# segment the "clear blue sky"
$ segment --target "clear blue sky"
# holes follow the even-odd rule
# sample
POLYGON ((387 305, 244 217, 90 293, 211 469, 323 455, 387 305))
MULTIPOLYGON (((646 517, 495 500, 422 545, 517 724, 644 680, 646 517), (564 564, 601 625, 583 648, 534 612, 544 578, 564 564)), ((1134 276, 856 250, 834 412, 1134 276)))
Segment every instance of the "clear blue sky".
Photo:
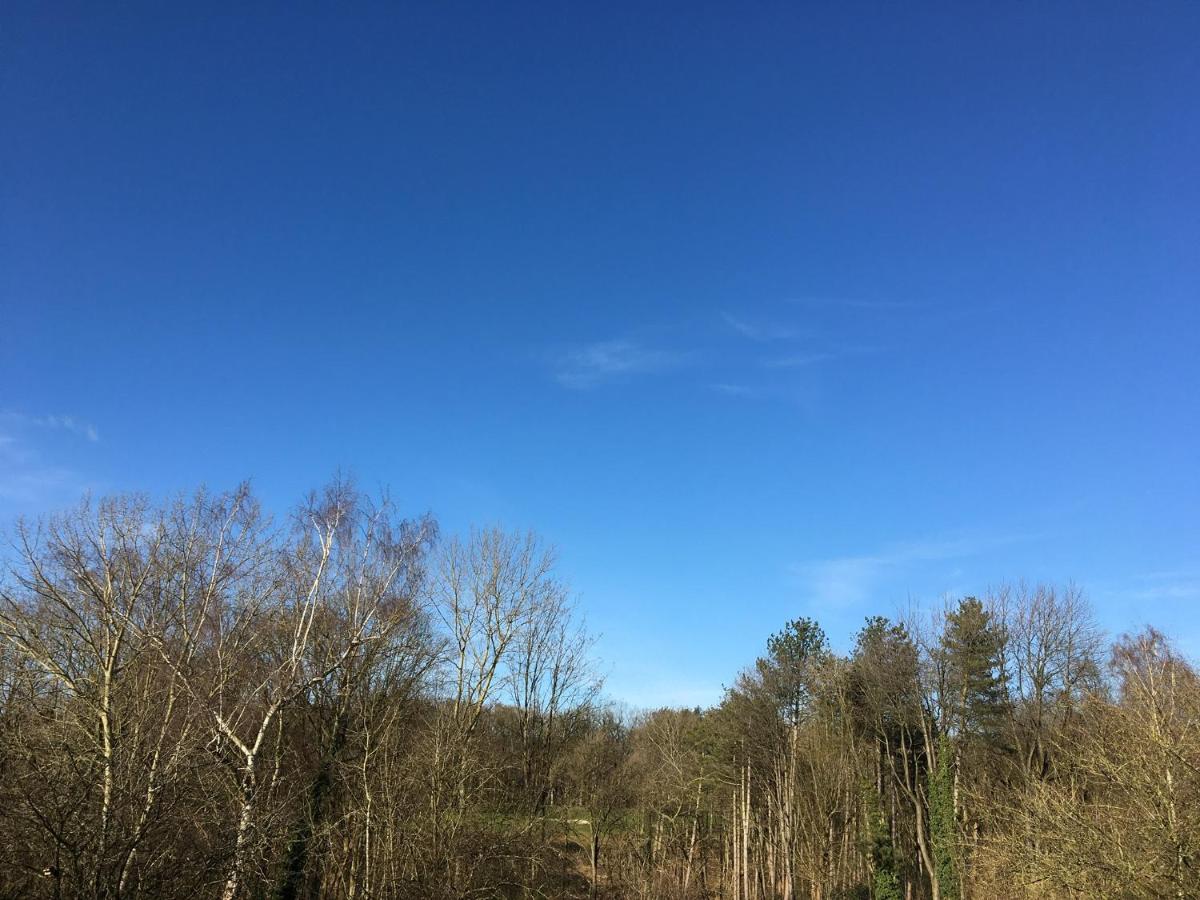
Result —
POLYGON ((863 616, 1019 578, 1079 582, 1114 630, 1153 620, 1200 654, 1200 52, 1200 5, 1192 3, 882 4, 291 4, 211 14, 187 4, 5 3, 0 17, 0 517, 62 507, 86 489, 170 491, 249 478, 278 510, 341 467, 455 529, 475 522, 534 527, 554 542, 600 640, 613 694, 636 704, 709 702, 787 617, 815 615, 843 648, 863 616))

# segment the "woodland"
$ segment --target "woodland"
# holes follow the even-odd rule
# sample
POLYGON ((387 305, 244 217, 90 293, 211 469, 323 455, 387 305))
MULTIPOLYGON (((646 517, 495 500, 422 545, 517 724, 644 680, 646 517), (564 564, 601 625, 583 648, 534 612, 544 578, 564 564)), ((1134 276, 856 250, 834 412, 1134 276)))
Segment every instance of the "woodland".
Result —
POLYGON ((297 900, 301 898, 723 898, 727 900, 949 900, 1200 897, 1200 689, 1195 666, 1152 626, 1115 637, 1104 634, 1080 588, 1015 582, 898 616, 867 617, 839 654, 812 617, 783 622, 742 672, 719 673, 729 684, 716 706, 632 711, 606 698, 593 640, 547 546, 537 535, 487 527, 456 536, 337 480, 282 517, 270 517, 247 486, 158 502, 136 494, 83 502, 71 511, 9 526, 0 589, 0 898, 297 900))

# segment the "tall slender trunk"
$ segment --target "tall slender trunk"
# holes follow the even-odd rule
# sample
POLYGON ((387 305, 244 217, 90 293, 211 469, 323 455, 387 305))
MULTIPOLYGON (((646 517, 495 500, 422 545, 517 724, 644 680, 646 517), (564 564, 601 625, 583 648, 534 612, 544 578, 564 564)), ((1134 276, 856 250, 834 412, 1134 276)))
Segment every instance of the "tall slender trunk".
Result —
POLYGON ((113 771, 113 749, 111 715, 112 663, 110 658, 103 671, 99 715, 102 757, 102 780, 100 817, 97 854, 93 890, 97 898, 105 896, 108 892, 103 882, 103 875, 108 846, 114 778, 113 771))
POLYGON ((170 679, 168 693, 159 731, 156 741, 147 775, 147 785, 143 804, 130 846, 121 867, 118 883, 118 896, 123 895, 135 861, 139 844, 145 832, 158 797, 160 771, 166 735, 171 723, 177 696, 175 676, 172 672, 170 679))
POLYGON ((682 884, 683 893, 686 895, 689 885, 696 846, 700 811, 702 781, 697 780, 696 802, 691 827, 682 884))
MULTIPOLYGON (((920 860, 930 880, 932 900, 940 900, 940 892, 936 867, 929 841, 925 795, 921 785, 913 750, 907 738, 907 728, 901 729, 901 760, 904 767, 904 789, 912 799, 916 821, 915 827, 920 860)), ((927 765, 930 772, 934 772, 931 741, 928 731, 923 724, 927 765)))
POLYGON ((235 840, 234 851, 227 873, 221 896, 223 900, 235 900, 248 867, 249 855, 249 842, 256 790, 255 761, 252 757, 247 759, 247 767, 241 783, 241 804, 235 840))
POLYGON ((590 894, 594 897, 598 894, 598 870, 600 854, 600 841, 598 832, 594 820, 589 822, 591 831, 590 856, 591 881, 590 894))
POLYGON ((745 766, 745 776, 743 784, 743 809, 742 822, 743 826, 742 843, 742 861, 743 895, 747 900, 751 897, 750 886, 751 882, 749 861, 750 817, 750 767, 748 761, 745 766))

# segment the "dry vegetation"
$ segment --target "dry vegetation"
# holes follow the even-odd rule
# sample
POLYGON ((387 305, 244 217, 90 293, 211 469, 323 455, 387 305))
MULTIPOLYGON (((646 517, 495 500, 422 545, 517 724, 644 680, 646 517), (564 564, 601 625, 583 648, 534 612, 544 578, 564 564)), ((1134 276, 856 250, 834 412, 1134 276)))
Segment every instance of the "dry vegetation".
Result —
POLYGON ((109 500, 15 530, 0 606, 0 896, 17 898, 462 898, 471 897, 806 898, 1195 898, 1200 894, 1200 692, 1195 671, 1152 629, 1106 647, 1078 591, 1019 587, 963 600, 918 623, 868 619, 849 657, 835 655, 812 620, 788 622, 715 708, 623 715, 601 702, 587 635, 537 538, 491 530, 440 540, 430 519, 404 519, 386 502, 372 503, 342 483, 311 497, 283 527, 268 521, 246 489, 156 506, 137 496, 109 500))

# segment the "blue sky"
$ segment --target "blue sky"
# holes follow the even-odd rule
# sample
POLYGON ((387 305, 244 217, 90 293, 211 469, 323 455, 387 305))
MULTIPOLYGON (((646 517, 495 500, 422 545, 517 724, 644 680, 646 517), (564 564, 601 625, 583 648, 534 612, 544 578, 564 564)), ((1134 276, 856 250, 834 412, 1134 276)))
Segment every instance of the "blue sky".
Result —
POLYGON ((613 695, 636 704, 710 702, 786 618, 813 614, 843 648, 863 618, 1018 578, 1077 582, 1115 631, 1153 620, 1200 655, 1200 362, 1200 58, 1196 4, 806 4, 284 5, 201 13, 184 5, 4 4, 0 22, 0 517, 62 507, 86 490, 167 492, 249 478, 278 510, 341 467, 455 529, 477 522, 536 528, 555 544, 599 641, 613 695))

